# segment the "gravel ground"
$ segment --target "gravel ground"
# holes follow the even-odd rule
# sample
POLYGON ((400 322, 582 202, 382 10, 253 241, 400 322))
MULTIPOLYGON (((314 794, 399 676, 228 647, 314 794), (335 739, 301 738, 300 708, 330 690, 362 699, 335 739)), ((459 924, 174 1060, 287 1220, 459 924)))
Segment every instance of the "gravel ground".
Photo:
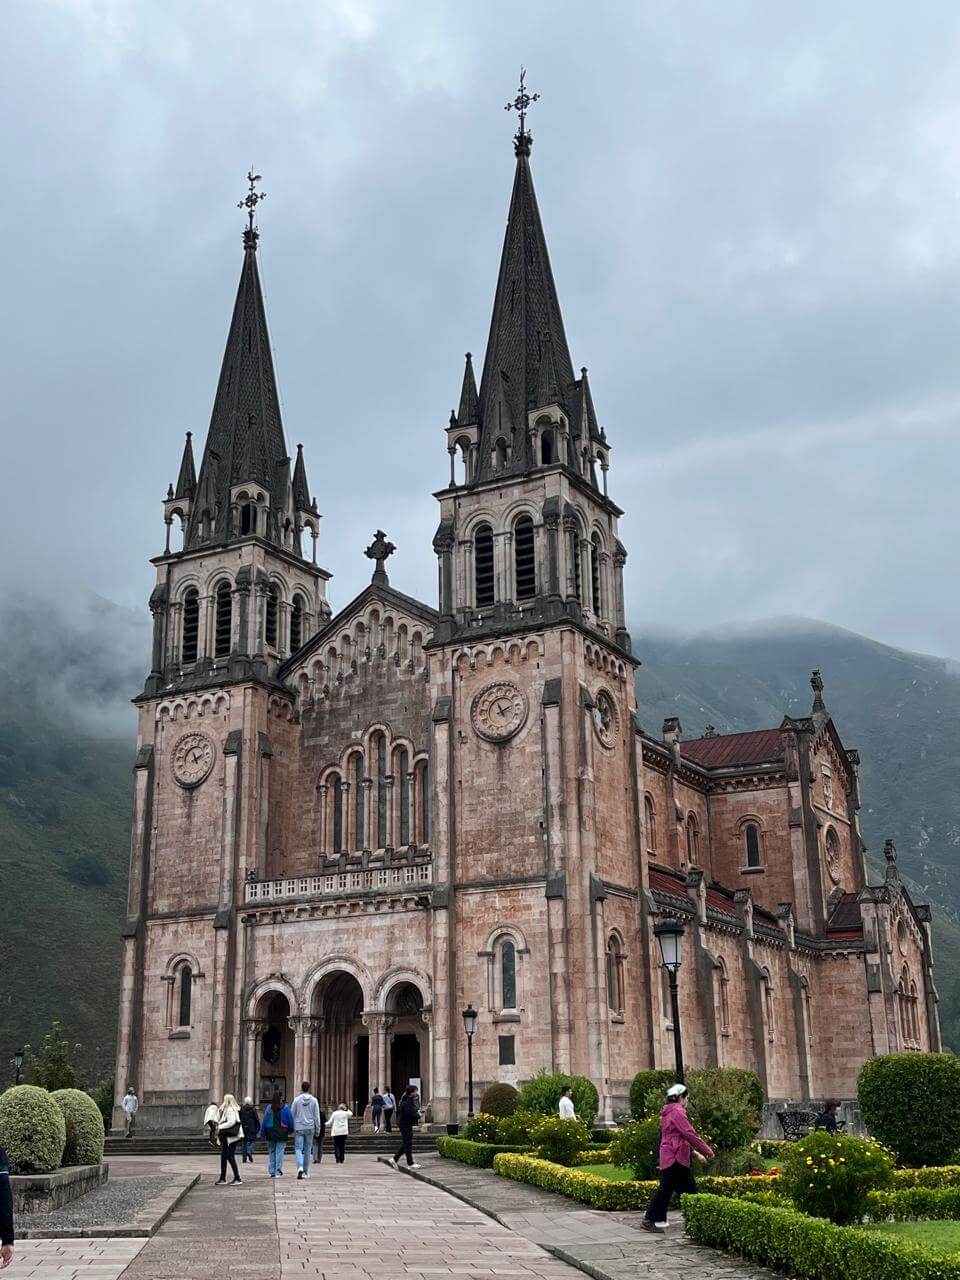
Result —
POLYGON ((151 1198, 159 1194, 170 1181, 168 1175, 110 1179, 99 1188, 51 1213, 39 1214, 20 1214, 17 1218, 18 1227, 35 1235, 46 1229, 96 1226, 106 1224, 123 1224, 129 1222, 151 1198))

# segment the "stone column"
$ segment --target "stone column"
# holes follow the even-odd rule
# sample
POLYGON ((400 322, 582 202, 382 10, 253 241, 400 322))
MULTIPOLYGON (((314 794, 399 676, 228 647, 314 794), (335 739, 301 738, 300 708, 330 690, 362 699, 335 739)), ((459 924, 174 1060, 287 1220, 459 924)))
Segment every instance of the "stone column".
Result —
POLYGON ((355 818, 354 809, 350 802, 351 784, 344 778, 341 782, 341 823, 343 846, 344 851, 353 851, 356 847, 356 842, 354 838, 355 818))
POLYGON ((542 699, 542 706, 547 877, 546 881, 548 958, 552 1020, 552 1070, 571 1071, 570 1018, 569 996, 570 984, 567 951, 566 910, 566 889, 563 816, 563 788, 564 746, 562 730, 562 680, 554 677, 545 683, 542 699))
POLYGON ((394 777, 393 773, 387 773, 384 780, 386 795, 386 839, 385 843, 387 848, 394 848, 396 843, 395 839, 394 790, 394 777))
MULTIPOLYGON (((380 1087, 381 1040, 379 1030, 383 1015, 378 1011, 366 1010, 362 1015, 362 1023, 368 1030, 368 1087, 371 1092, 376 1087, 380 1087)), ((364 1107, 368 1101, 364 1099, 364 1107)))
POLYGON ((265 1021, 254 1019, 246 1019, 244 1025, 245 1049, 244 1082, 243 1086, 244 1096, 252 1096, 255 1106, 258 1102, 258 1074, 260 1039, 269 1026, 265 1021))
POLYGON ((322 855, 329 851, 328 831, 327 827, 328 821, 328 796, 329 788, 327 784, 321 784, 318 789, 320 797, 320 813, 319 850, 322 855))
POLYGON ((371 850, 376 847, 375 838, 377 816, 374 811, 375 807, 373 793, 373 779, 369 777, 364 777, 362 784, 364 791, 364 849, 371 850))
POLYGON ((291 1097, 300 1090, 300 1084, 303 1078, 304 1050, 304 1035, 303 1020, 298 1016, 290 1016, 287 1021, 289 1029, 294 1032, 293 1081, 288 1081, 288 1091, 291 1097))

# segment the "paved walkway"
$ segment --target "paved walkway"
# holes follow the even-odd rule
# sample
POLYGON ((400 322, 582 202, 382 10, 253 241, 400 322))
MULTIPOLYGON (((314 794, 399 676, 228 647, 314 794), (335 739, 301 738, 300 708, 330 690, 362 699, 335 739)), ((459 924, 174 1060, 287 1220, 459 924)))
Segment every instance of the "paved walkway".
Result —
POLYGON ((217 1186, 218 1161, 212 1156, 112 1160, 111 1178, 156 1171, 201 1172, 201 1179, 151 1240, 23 1241, 10 1280, 203 1280, 224 1275, 257 1280, 465 1280, 581 1280, 584 1271, 600 1280, 671 1280, 696 1274, 698 1280, 756 1280, 769 1274, 685 1241, 678 1221, 663 1239, 639 1231, 637 1214, 609 1214, 585 1209, 574 1202, 433 1156, 421 1157, 426 1180, 393 1171, 370 1155, 354 1155, 342 1167, 327 1159, 304 1181, 297 1181, 292 1158, 282 1181, 267 1178, 264 1159, 243 1168, 244 1186, 217 1186))

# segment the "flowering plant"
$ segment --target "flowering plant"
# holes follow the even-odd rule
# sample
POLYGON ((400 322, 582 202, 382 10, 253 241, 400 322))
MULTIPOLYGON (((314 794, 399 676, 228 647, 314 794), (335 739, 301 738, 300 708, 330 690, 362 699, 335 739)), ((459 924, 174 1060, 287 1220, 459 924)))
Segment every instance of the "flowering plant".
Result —
POLYGON ((784 1191, 801 1211, 842 1224, 860 1220, 866 1210, 866 1196, 869 1191, 889 1188, 893 1182, 894 1161, 890 1153, 873 1139, 863 1139, 840 1133, 815 1132, 791 1146, 784 1159, 781 1182, 784 1191))

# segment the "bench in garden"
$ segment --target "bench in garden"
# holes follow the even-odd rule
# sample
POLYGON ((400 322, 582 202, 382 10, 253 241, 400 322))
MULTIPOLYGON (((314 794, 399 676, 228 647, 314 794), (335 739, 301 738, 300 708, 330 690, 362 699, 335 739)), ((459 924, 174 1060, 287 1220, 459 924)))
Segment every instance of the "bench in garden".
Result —
POLYGON ((795 1109, 776 1113, 785 1139, 791 1142, 800 1140, 813 1130, 818 1114, 810 1110, 795 1109))

